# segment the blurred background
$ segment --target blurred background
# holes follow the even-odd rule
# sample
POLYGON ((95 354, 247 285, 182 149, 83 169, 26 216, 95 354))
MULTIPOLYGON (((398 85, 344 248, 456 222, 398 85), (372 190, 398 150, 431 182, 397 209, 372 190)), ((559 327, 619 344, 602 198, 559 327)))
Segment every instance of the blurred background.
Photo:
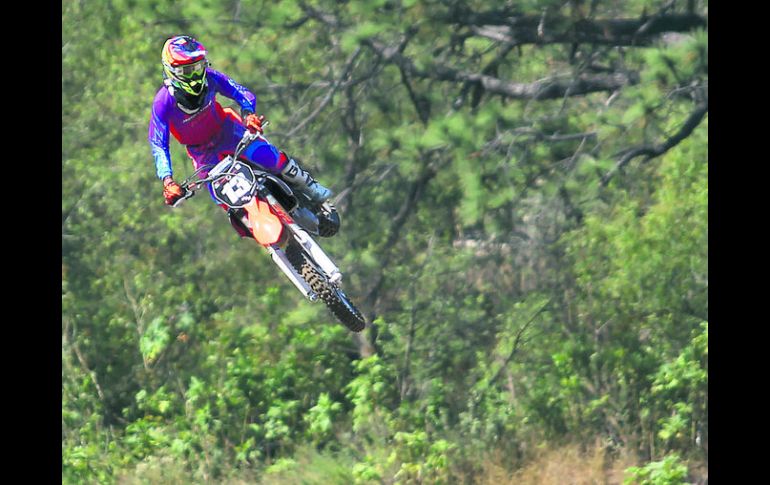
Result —
MULTIPOLYGON (((708 467, 708 5, 706 1, 579 1, 333 0, 241 1, 65 0, 62 6, 62 478, 65 483, 481 483, 706 483, 708 467), (221 210, 203 195, 174 210, 164 205, 147 137, 151 103, 162 82, 160 49, 168 36, 190 34, 207 47, 212 65, 255 93, 272 143, 301 160, 323 184, 333 189, 343 228, 335 238, 319 240, 345 274, 345 289, 372 324, 358 336, 349 332, 320 304, 306 302, 254 241, 238 238, 221 210)), ((177 180, 193 173, 184 149, 173 139, 170 150, 177 180)))

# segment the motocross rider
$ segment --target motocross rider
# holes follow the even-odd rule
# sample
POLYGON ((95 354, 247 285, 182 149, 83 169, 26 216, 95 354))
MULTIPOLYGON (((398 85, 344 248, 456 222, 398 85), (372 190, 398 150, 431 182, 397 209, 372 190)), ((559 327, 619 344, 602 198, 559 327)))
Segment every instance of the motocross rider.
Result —
MULTIPOLYGON (((184 144, 196 170, 203 165, 218 163, 225 156, 233 153, 244 132, 244 127, 252 133, 262 133, 263 116, 256 116, 256 96, 224 74, 209 67, 206 48, 192 37, 183 35, 169 38, 162 48, 162 63, 165 83, 158 91, 153 101, 148 138, 150 143, 158 177, 163 183, 163 193, 166 205, 172 205, 184 196, 184 191, 173 178, 169 148, 169 130, 180 144, 184 144), (236 101, 241 109, 241 117, 230 110, 224 110, 216 99, 217 93, 236 101)), ((331 197, 332 192, 320 184, 293 159, 262 138, 258 138, 242 152, 241 157, 280 177, 295 189, 305 194, 316 203, 321 203, 331 197)), ((233 224, 241 235, 245 236, 237 225, 233 224)))

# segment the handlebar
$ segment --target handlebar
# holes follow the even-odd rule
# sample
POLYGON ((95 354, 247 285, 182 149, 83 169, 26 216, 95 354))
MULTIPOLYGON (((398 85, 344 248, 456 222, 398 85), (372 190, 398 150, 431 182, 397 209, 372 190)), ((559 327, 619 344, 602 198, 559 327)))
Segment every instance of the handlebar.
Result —
MULTIPOLYGON (((194 171, 192 175, 185 179, 180 185, 185 192, 182 198, 178 199, 171 207, 178 207, 184 201, 192 197, 201 188, 203 184, 208 183, 228 175, 235 175, 235 173, 229 172, 225 172, 219 173, 213 176, 209 176, 201 179, 196 179, 199 173, 205 170, 213 168, 216 165, 208 164, 200 167, 194 171)), ((243 150, 263 134, 259 132, 253 133, 246 129, 243 136, 236 146, 233 156, 233 160, 237 160, 243 150)), ((269 120, 265 120, 262 125, 263 129, 269 124, 269 120)))

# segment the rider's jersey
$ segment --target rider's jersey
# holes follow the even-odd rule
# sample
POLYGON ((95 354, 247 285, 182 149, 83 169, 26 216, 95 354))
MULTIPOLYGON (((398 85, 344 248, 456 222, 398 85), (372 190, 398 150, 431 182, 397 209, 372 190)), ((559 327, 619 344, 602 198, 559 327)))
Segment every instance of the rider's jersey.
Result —
POLYGON ((161 179, 172 174, 169 146, 169 130, 181 144, 189 146, 199 146, 210 142, 222 129, 226 115, 215 98, 217 93, 234 100, 244 109, 256 112, 256 96, 224 74, 209 68, 207 68, 208 89, 200 109, 189 115, 180 108, 167 86, 161 87, 157 93, 153 103, 148 135, 155 163, 157 176, 161 179))

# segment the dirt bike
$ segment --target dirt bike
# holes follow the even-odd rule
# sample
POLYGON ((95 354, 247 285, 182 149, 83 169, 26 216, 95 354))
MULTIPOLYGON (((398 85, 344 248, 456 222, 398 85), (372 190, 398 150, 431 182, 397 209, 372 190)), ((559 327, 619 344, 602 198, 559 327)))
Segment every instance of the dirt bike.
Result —
POLYGON ((338 232, 340 219, 333 205, 328 201, 317 205, 301 192, 295 192, 280 178, 239 157, 243 150, 252 142, 263 135, 253 134, 246 130, 232 155, 226 155, 217 165, 203 165, 180 184, 186 194, 173 205, 177 206, 208 184, 215 199, 229 208, 228 212, 231 222, 243 236, 245 231, 267 250, 273 261, 295 286, 309 301, 315 302, 320 298, 338 320, 352 331, 359 332, 365 328, 365 319, 341 288, 342 273, 311 236, 331 237, 338 232), (200 174, 207 170, 209 174, 201 179, 200 174))

